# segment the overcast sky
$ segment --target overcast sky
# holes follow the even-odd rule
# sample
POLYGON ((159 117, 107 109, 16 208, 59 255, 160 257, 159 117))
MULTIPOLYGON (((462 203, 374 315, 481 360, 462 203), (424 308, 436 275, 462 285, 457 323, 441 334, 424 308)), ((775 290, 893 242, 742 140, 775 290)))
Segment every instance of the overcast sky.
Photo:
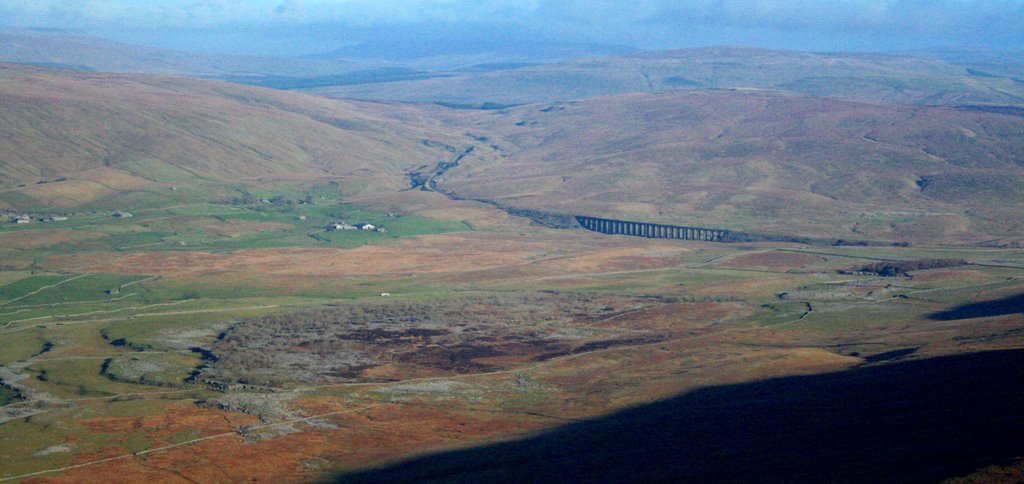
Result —
POLYGON ((983 47, 1014 50, 1024 49, 1024 0, 674 0, 159 0, 0 0, 0 25, 78 29, 108 37, 171 47, 224 52, 295 55, 329 51, 347 45, 391 39, 419 44, 443 40, 452 46, 463 42, 467 47, 484 45, 493 36, 496 43, 537 42, 614 45, 653 49, 725 44, 824 51, 912 49, 926 47, 983 47))

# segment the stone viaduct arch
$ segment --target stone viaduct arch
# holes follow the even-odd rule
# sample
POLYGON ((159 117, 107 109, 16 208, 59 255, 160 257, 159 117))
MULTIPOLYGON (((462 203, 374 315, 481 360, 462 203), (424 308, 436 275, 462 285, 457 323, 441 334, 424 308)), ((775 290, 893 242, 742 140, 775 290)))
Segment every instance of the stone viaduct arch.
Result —
POLYGON ((606 234, 635 236, 649 238, 658 238, 699 241, 722 242, 730 238, 730 232, 726 230, 695 227, 679 226, 628 221, 582 216, 575 216, 577 221, 584 229, 606 234))

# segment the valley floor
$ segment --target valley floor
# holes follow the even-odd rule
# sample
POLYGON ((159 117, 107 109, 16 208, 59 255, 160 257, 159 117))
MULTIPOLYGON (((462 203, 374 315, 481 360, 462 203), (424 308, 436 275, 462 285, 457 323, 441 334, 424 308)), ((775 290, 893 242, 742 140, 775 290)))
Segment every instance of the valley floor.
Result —
MULTIPOLYGON (((776 378, 829 373, 845 394, 870 400, 873 390, 844 385, 844 379, 883 372, 894 379, 887 392, 899 390, 898 365, 919 365, 933 380, 944 374, 926 362, 944 361, 954 375, 956 359, 933 358, 1024 348, 1024 318, 1019 299, 1024 290, 1024 251, 1017 249, 874 247, 813 247, 790 244, 728 244, 646 239, 515 225, 503 231, 472 231, 444 224, 431 235, 428 221, 418 221, 407 238, 400 229, 372 243, 316 242, 291 247, 215 250, 212 238, 199 247, 103 249, 75 253, 37 246, 7 252, 10 267, 0 277, 0 463, 0 479, 31 481, 310 481, 391 464, 410 457, 539 435, 567 435, 584 422, 622 421, 614 412, 709 398, 724 406, 730 391, 768 392, 776 378), (854 270, 879 260, 961 259, 967 264, 884 277, 854 270)), ((957 466, 935 468, 955 477, 1024 453, 1011 445, 988 459, 974 454, 957 466)), ((679 459, 707 462, 699 447, 679 459)), ((886 443, 872 440, 862 443, 886 456, 886 443)), ((970 422, 992 424, 981 413, 970 422)))

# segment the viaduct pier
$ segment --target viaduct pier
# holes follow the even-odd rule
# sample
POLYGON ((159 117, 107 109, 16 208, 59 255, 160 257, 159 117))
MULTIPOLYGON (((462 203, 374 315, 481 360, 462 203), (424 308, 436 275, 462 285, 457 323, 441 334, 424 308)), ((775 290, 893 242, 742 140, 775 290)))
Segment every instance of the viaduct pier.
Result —
POLYGON ((736 234, 726 230, 694 227, 668 225, 609 219, 584 216, 575 216, 577 222, 585 229, 605 234, 618 235, 697 241, 722 242, 731 242, 737 240, 736 234))

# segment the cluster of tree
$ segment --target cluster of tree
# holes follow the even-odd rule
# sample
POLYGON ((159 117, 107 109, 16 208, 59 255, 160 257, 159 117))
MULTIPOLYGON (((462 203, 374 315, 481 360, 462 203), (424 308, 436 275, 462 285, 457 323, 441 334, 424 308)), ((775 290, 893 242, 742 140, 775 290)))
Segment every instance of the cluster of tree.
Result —
POLYGON ((270 208, 285 208, 292 209, 297 203, 302 204, 310 204, 314 201, 312 195, 307 194, 303 199, 299 200, 288 198, 281 195, 277 195, 266 198, 260 198, 249 192, 245 191, 238 195, 224 201, 231 205, 239 205, 254 206, 253 208, 259 211, 266 210, 270 208))
POLYGON ((890 277, 904 275, 912 271, 963 266, 968 263, 962 259, 933 258, 935 259, 925 259, 894 261, 884 261, 870 264, 854 269, 855 272, 871 273, 886 277, 890 277))
POLYGON ((23 395, 18 389, 0 380, 0 406, 23 400, 23 395))

